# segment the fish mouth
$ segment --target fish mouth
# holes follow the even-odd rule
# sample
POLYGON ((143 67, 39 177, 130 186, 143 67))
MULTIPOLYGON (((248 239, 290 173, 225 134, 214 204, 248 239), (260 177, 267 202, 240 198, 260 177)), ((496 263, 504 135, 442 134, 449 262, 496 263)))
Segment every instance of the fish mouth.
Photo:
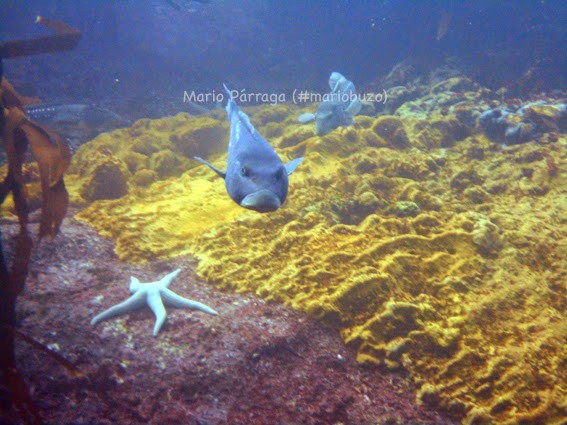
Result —
POLYGON ((256 192, 252 193, 248 195, 240 202, 240 206, 249 209, 254 210, 258 212, 271 212, 277 210, 281 206, 281 202, 277 196, 271 191, 266 189, 263 189, 256 192))

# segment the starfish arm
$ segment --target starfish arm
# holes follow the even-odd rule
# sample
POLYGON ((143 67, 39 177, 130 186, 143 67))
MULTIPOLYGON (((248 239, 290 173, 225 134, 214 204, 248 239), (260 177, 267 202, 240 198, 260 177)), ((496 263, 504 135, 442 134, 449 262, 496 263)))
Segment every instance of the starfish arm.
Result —
POLYGON ((136 278, 132 276, 130 279, 130 284, 129 288, 132 293, 136 292, 137 291, 141 288, 141 282, 136 278))
POLYGON ((161 298, 159 291, 152 291, 147 293, 147 302, 150 308, 153 312, 156 317, 156 320, 153 332, 153 335, 156 336, 161 328, 166 318, 166 311, 161 298))
POLYGON ((168 305, 178 308, 187 308, 196 309, 207 313, 213 315, 219 314, 213 309, 202 303, 188 299, 187 299, 176 294, 172 291, 166 288, 165 288, 160 291, 164 302, 168 305))
POLYGON ((170 273, 161 279, 160 278, 159 284, 164 286, 165 287, 169 286, 169 285, 178 275, 181 271, 181 269, 178 269, 170 273))
POLYGON ((91 325, 95 325, 100 322, 111 318, 120 315, 127 313, 140 308, 144 305, 145 301, 145 294, 143 291, 139 291, 123 302, 114 306, 103 312, 94 317, 91 321, 91 325))

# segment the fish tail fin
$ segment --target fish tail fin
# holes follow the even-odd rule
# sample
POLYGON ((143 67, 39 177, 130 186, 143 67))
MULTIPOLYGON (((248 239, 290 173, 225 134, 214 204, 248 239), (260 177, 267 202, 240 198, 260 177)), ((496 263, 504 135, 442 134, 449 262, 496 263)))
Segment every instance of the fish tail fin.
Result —
POLYGON ((225 91, 227 94, 229 101, 232 100, 232 94, 230 90, 226 85, 226 84, 223 83, 223 88, 224 86, 225 91))
POLYGON ((231 114, 232 116, 233 111, 237 109, 237 107, 236 103, 233 98, 231 90, 224 84, 223 85, 223 86, 227 94, 227 99, 228 99, 226 107, 226 111, 230 120, 231 114))
POLYGON ((224 83, 223 86, 228 96, 228 100, 226 108, 227 114, 230 121, 232 122, 233 114, 237 114, 237 116, 241 123, 248 129, 250 133, 254 134, 255 130, 248 117, 244 112, 239 109, 232 95, 233 93, 224 83))

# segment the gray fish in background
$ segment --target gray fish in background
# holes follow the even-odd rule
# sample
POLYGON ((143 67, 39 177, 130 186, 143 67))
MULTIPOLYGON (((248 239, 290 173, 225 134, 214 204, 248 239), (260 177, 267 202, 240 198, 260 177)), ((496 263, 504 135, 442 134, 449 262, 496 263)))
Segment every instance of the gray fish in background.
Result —
POLYGON ((362 103, 356 94, 355 85, 338 72, 333 72, 329 79, 330 93, 325 95, 315 114, 311 113, 302 114, 299 118, 300 123, 308 123, 315 120, 316 128, 316 134, 323 135, 341 126, 348 126, 355 123, 353 117, 359 113, 362 107, 362 103))
POLYGON ((68 124, 77 125, 82 125, 90 127, 96 127, 105 125, 118 124, 125 122, 119 115, 107 109, 87 104, 38 104, 25 107, 25 111, 32 120, 41 124, 50 125, 68 124))
POLYGON ((24 107, 25 111, 31 120, 46 126, 54 130, 67 140, 69 146, 73 151, 83 143, 92 139, 102 132, 109 131, 130 124, 119 115, 107 109, 87 104, 37 104, 24 107))
POLYGON ((225 180, 226 189, 231 199, 242 207, 260 212, 269 212, 277 210, 284 202, 287 196, 288 188, 288 177, 302 161, 303 157, 297 158, 284 165, 273 148, 254 127, 246 114, 239 109, 228 88, 224 86, 229 98, 226 109, 230 124, 230 134, 226 172, 222 171, 198 156, 194 158, 209 167, 225 180))

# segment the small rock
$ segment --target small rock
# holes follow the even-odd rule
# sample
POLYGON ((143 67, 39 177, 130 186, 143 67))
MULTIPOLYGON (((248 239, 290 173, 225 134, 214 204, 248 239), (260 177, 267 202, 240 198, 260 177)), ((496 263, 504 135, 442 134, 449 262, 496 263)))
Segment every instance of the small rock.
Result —
POLYGON ((489 253, 494 253, 500 251, 503 247, 500 228, 489 219, 485 217, 480 217, 473 226, 473 242, 478 246, 480 250, 489 253))
POLYGON ((399 217, 414 217, 420 214, 421 210, 419 206, 415 202, 407 201, 398 201, 395 206, 391 208, 389 212, 399 217))
POLYGON ((472 202, 477 204, 481 204, 489 202, 491 198, 490 194, 480 187, 478 186, 473 186, 468 188, 463 192, 465 196, 472 202))

